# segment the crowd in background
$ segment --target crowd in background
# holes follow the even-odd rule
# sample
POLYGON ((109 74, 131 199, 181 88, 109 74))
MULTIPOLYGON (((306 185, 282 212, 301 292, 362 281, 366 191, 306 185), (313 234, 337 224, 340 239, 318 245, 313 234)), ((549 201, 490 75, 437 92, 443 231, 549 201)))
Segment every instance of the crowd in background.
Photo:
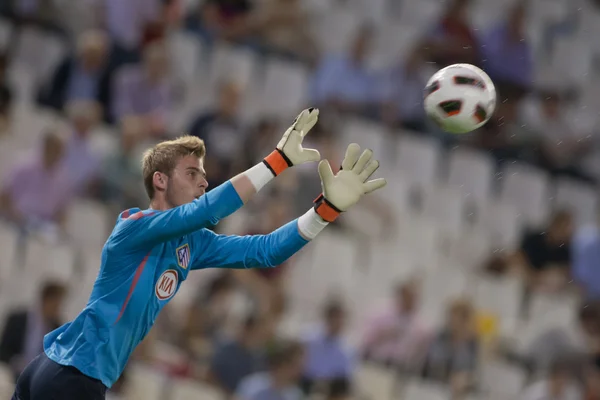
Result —
MULTIPOLYGON (((143 188, 139 150, 156 141, 179 135, 169 123, 185 91, 170 61, 167 36, 175 30, 194 34, 207 52, 220 43, 229 42, 265 57, 278 57, 310 67, 310 105, 321 108, 321 119, 306 141, 325 157, 339 163, 345 143, 341 143, 340 121, 352 114, 384 125, 392 142, 401 131, 438 138, 447 148, 465 144, 491 153, 499 164, 518 159, 536 165, 556 176, 568 176, 595 185, 600 176, 587 162, 597 151, 596 127, 573 122, 567 114, 580 99, 572 87, 535 76, 534 60, 543 56, 535 53, 525 33, 527 2, 518 2, 484 31, 472 29, 469 14, 473 0, 447 0, 442 18, 413 41, 405 57, 375 71, 368 63, 376 29, 367 22, 356 26, 346 52, 334 55, 324 51, 310 21, 315 8, 306 0, 206 0, 192 7, 179 0, 81 0, 91 11, 88 19, 71 20, 58 2, 47 0, 12 0, 0 2, 0 15, 20 28, 34 26, 67 42, 71 50, 44 81, 36 84, 36 104, 58 111, 69 121, 68 129, 47 126, 31 156, 3 171, 0 186, 0 216, 28 233, 39 229, 60 235, 68 208, 76 197, 89 197, 106 203, 114 212, 147 204, 143 188), (472 134, 458 137, 443 133, 426 118, 422 105, 423 89, 431 71, 459 61, 481 66, 495 82, 499 95, 498 108, 487 125, 472 134), (96 154, 88 141, 92 132, 104 123, 117 128, 119 150, 105 159, 96 154)), ((371 311, 357 346, 346 344, 348 306, 333 296, 322 307, 321 318, 295 341, 280 339, 277 329, 289 306, 286 301, 287 265, 275 269, 210 273, 197 287, 197 297, 176 320, 168 306, 134 356, 134 360, 162 367, 169 373, 208 382, 240 400, 300 399, 307 393, 318 392, 330 400, 352 399, 354 371, 362 359, 429 380, 447 383, 458 394, 477 389, 476 371, 483 346, 477 332, 475 309, 468 300, 457 298, 448 307, 445 320, 436 331, 420 318, 421 291, 419 281, 390 282, 388 306, 371 311), (226 311, 240 295, 246 303, 244 316, 232 319, 226 311), (159 346, 168 346, 170 357, 157 356, 159 346)), ((553 329, 536 338, 523 356, 500 344, 493 350, 527 370, 532 377, 543 377, 525 390, 522 399, 600 400, 600 277, 593 267, 600 262, 600 242, 596 230, 576 231, 571 214, 558 210, 545 227, 530 227, 515 254, 491 255, 482 269, 492 276, 520 275, 526 282, 525 311, 530 293, 568 291, 582 297, 578 323, 569 331, 553 329)), ((257 116, 249 124, 241 116, 245 86, 234 80, 217 81, 216 95, 186 123, 187 132, 203 139, 207 146, 206 169, 211 189, 260 161, 275 145, 289 121, 271 115, 257 116)), ((59 325, 66 288, 50 281, 40 289, 39 304, 8 314, 0 340, 0 359, 16 374, 41 350, 41 337, 59 325)), ((300 172, 285 178, 248 207, 252 216, 241 234, 267 233, 307 209, 320 190, 318 177, 300 172)), ((0 58, 0 147, 3 135, 20 135, 10 129, 16 94, 8 72, 16 42, 10 39, 0 58)), ((551 52, 557 37, 570 34, 578 22, 570 17, 542 30, 543 51, 551 52)), ((385 221, 390 209, 383 200, 371 210, 385 221)), ((127 383, 127 370, 110 395, 118 399, 121 383, 127 383)), ((349 229, 344 220, 331 229, 349 229)))

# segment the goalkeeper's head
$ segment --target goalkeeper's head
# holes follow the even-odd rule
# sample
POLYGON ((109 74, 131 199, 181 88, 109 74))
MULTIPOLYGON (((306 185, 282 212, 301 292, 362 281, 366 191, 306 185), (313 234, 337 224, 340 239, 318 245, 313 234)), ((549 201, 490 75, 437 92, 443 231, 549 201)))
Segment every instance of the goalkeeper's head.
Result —
POLYGON ((185 135, 174 140, 161 142, 152 148, 146 151, 143 157, 143 174, 145 189, 151 201, 152 209, 167 209, 186 204, 203 195, 208 185, 204 168, 204 159, 206 152, 204 141, 194 136, 185 135))

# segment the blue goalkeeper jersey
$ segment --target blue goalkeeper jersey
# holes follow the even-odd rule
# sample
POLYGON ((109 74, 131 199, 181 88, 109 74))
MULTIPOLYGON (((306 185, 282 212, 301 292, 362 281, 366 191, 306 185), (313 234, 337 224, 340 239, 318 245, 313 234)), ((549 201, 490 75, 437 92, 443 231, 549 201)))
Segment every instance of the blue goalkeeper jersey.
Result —
POLYGON ((308 242, 299 234, 296 219, 267 235, 237 236, 218 235, 206 229, 242 206, 242 201, 229 181, 193 202, 167 211, 130 209, 119 216, 115 226, 102 251, 100 270, 87 305, 75 319, 46 335, 44 339, 44 350, 49 358, 62 365, 73 366, 88 376, 101 381, 110 388, 121 374, 132 352, 152 327, 159 312, 175 294, 191 270, 207 268, 240 268, 269 267, 279 265, 304 246, 308 242))

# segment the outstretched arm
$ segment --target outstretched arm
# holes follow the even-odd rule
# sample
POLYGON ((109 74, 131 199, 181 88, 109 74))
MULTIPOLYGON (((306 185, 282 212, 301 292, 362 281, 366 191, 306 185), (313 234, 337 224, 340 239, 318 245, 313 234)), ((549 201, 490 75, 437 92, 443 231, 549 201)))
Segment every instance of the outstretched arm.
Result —
POLYGON ((135 250, 154 246, 159 243, 183 236, 216 223, 236 211, 271 180, 289 167, 307 162, 317 161, 321 158, 317 150, 302 148, 302 142, 305 135, 316 124, 319 110, 311 108, 303 111, 285 133, 274 151, 260 163, 226 182, 193 202, 165 211, 148 210, 131 214, 127 211, 121 214, 119 225, 113 235, 113 243, 135 250))
POLYGON ((359 200, 361 196, 384 186, 386 182, 382 179, 367 181, 380 165, 377 161, 371 160, 372 152, 367 149, 360 155, 360 147, 352 143, 348 148, 340 173, 334 176, 328 163, 323 161, 319 166, 323 189, 323 193, 315 202, 315 206, 299 218, 266 235, 229 236, 216 234, 208 230, 197 231, 194 241, 198 258, 193 262, 192 269, 215 268, 246 268, 269 267, 280 265, 318 235, 329 223, 334 221, 341 212, 345 211, 359 200))

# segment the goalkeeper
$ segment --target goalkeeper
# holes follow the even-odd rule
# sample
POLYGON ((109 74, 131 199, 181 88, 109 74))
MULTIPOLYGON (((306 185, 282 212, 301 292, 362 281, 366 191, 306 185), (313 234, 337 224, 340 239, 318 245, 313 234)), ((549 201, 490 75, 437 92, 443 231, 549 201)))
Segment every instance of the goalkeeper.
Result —
POLYGON ((272 179, 289 167, 321 159, 317 150, 302 148, 303 138, 318 120, 318 109, 307 109, 299 115, 273 151, 260 163, 206 194, 207 181, 203 165, 205 150, 203 141, 195 137, 187 136, 158 144, 144 154, 143 165, 144 184, 150 198, 150 209, 130 209, 120 214, 115 226, 102 251, 100 270, 86 308, 72 321, 45 336, 43 353, 31 362, 18 379, 13 400, 53 399, 57 400, 104 399, 106 391, 120 376, 133 350, 148 333, 160 311, 176 292, 191 270, 209 268, 252 268, 278 266, 303 247, 340 214, 358 201, 362 195, 383 187, 386 182, 382 179, 368 180, 379 166, 368 149, 361 153, 358 144, 348 146, 341 170, 335 177, 328 162, 322 160, 318 167, 323 190, 312 208, 302 216, 267 235, 241 236, 218 235, 205 228, 236 211, 272 179))

